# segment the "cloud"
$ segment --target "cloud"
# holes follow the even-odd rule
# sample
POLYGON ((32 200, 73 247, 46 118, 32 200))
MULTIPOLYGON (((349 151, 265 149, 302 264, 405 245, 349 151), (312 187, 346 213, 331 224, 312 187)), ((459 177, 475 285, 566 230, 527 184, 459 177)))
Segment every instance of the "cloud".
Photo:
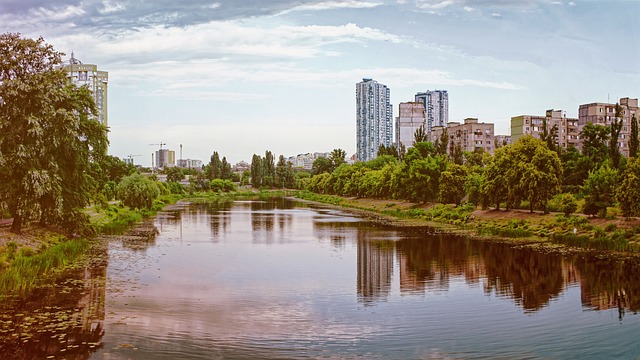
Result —
POLYGON ((285 12, 302 11, 315 11, 326 10, 341 9, 345 9, 349 8, 353 9, 374 8, 383 4, 380 2, 376 2, 353 0, 348 0, 344 1, 330 1, 315 3, 305 4, 294 7, 285 12))

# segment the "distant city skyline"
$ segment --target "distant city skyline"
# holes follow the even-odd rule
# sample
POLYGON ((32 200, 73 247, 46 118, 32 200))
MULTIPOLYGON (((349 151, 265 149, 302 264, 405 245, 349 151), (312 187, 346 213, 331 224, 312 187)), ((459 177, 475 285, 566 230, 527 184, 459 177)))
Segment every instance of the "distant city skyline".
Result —
POLYGON ((284 156, 342 148, 350 156, 356 152, 356 127, 353 83, 370 77, 391 88, 392 117, 398 116, 398 103, 414 101, 414 93, 432 89, 448 89, 450 122, 477 117, 480 122, 495 123, 495 134, 509 134, 511 116, 542 113, 547 109, 564 109, 570 118, 577 118, 579 104, 614 102, 623 97, 640 98, 640 21, 640 1, 532 0, 221 0, 204 3, 199 0, 141 2, 133 0, 40 0, 24 1, 10 0, 0 2, 0 21, 2 32, 18 32, 27 37, 41 37, 69 59, 73 51, 76 58, 109 72, 109 154, 122 158, 137 153, 136 162, 149 167, 158 143, 166 143, 165 148, 177 151, 182 143, 183 158, 208 160, 215 149, 230 162, 249 161, 253 154, 264 155, 265 150, 284 156))

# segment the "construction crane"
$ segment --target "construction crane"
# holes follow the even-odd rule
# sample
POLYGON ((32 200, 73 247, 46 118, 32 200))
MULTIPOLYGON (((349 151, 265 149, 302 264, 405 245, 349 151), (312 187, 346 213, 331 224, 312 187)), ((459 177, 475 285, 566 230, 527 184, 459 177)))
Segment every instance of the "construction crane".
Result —
POLYGON ((160 146, 160 150, 162 150, 162 146, 166 145, 166 143, 160 142, 161 143, 150 144, 148 144, 152 146, 154 145, 158 145, 160 146))
POLYGON ((127 162, 133 165, 134 164, 133 159, 133 157, 141 156, 143 155, 137 155, 139 154, 133 155, 135 154, 129 154, 127 157, 128 161, 127 162))

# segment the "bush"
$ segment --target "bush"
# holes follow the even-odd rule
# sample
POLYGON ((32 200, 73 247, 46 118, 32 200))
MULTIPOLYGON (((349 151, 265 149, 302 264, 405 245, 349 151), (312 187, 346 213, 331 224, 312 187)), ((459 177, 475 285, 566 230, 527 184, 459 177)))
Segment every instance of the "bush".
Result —
POLYGON ((578 205, 577 201, 573 195, 568 193, 563 194, 559 194, 553 197, 549 202, 547 206, 548 210, 554 212, 561 212, 568 216, 577 211, 578 205))
POLYGON ((147 209, 151 208, 153 204, 153 200, 157 198, 160 194, 158 187, 155 182, 137 173, 125 177, 121 180, 116 189, 117 197, 120 200, 128 207, 139 209, 147 209))
POLYGON ((221 191, 225 192, 234 191, 235 189, 235 185, 232 181, 228 180, 217 179, 213 179, 210 184, 210 189, 215 192, 221 191))

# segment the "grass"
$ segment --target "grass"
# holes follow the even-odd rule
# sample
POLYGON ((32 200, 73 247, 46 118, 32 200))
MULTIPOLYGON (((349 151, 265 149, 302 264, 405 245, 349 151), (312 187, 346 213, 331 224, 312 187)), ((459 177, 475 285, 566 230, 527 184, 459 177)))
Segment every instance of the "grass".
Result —
POLYGON ((16 293, 23 296, 28 293, 46 276, 73 263, 81 256, 85 253, 89 246, 90 240, 80 238, 67 240, 47 248, 40 252, 36 253, 32 250, 20 251, 16 253, 15 257, 11 262, 8 268, 0 274, 0 293, 4 294, 11 293, 16 293))

